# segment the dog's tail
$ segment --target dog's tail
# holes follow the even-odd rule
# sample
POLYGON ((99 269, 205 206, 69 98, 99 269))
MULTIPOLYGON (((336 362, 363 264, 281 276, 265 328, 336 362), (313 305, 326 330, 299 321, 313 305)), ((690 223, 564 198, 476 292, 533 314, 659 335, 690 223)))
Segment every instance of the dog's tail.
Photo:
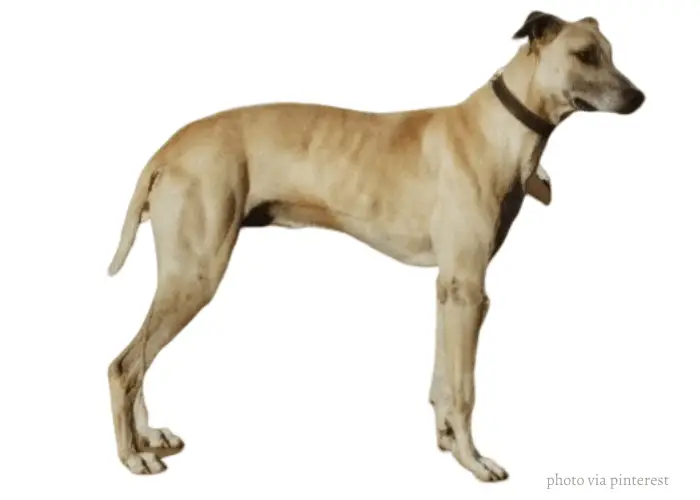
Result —
POLYGON ((144 214, 149 194, 154 182, 158 175, 159 169, 152 160, 146 166, 141 173, 138 180, 128 208, 122 229, 120 241, 117 249, 112 261, 109 266, 108 271, 109 276, 115 275, 122 267, 134 242, 139 225, 148 219, 148 213, 144 214))

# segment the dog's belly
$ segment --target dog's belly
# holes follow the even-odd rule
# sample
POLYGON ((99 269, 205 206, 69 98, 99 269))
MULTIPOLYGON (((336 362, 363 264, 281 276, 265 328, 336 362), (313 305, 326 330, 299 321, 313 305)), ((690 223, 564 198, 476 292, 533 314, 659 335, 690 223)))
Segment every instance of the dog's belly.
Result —
MULTIPOLYGON (((295 228, 314 226, 343 232, 366 244, 372 248, 396 260, 409 265, 423 267, 433 267, 437 265, 436 259, 429 233, 429 216, 414 214, 413 224, 408 224, 404 221, 373 221, 332 210, 326 205, 307 202, 297 203, 276 201, 259 203, 247 213, 241 227, 254 227, 277 226, 295 228)), ((525 194, 520 183, 516 181, 501 203, 499 219, 492 248, 491 259, 500 250, 522 206, 525 194)))
POLYGON ((412 224, 406 224, 405 221, 375 220, 358 217, 332 209, 320 204, 283 202, 282 201, 261 203, 250 210, 242 223, 242 227, 254 227, 277 226, 293 228, 312 227, 320 227, 345 233, 366 244, 372 248, 398 261, 409 265, 423 267, 432 267, 436 265, 436 261, 429 232, 429 217, 425 215, 414 218, 412 224))
POLYGON ((363 242, 372 248, 398 261, 408 265, 422 267, 433 267, 437 265, 436 258, 434 253, 430 236, 427 231, 423 234, 400 235, 392 232, 390 228, 378 231, 368 228, 367 229, 349 224, 344 232, 349 235, 363 242))

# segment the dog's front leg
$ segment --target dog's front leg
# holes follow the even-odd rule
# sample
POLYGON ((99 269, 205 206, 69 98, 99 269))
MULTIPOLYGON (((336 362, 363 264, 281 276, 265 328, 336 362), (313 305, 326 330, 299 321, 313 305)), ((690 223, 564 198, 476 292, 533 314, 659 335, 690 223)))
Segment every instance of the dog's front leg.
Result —
POLYGON ((447 426, 453 432, 452 452, 456 459, 479 479, 485 481, 497 481, 507 478, 507 472, 492 460, 482 456, 473 443, 471 419, 475 400, 474 372, 479 332, 489 303, 484 290, 485 275, 490 253, 487 245, 471 243, 461 247, 452 240, 450 245, 439 252, 439 271, 437 291, 439 315, 442 322, 444 355, 443 362, 444 383, 448 395, 447 426))
MULTIPOLYGON (((434 359, 434 365, 429 397, 430 403, 433 407, 435 415, 437 444, 438 448, 443 451, 451 451, 454 443, 454 433, 448 421, 448 415, 451 408, 451 395, 450 388, 446 379, 446 371, 443 312, 439 299, 436 308, 435 348, 434 359)), ((437 286, 438 299, 441 297, 442 290, 438 279, 437 286)))
MULTIPOLYGON (((440 284, 440 280, 437 280, 437 295, 435 341, 435 351, 433 375, 430 390, 430 403, 433 407, 435 415, 437 446, 442 451, 452 451, 454 442, 454 431, 447 419, 452 407, 451 400, 451 390, 447 380, 446 368, 445 337, 442 305, 445 300, 445 289, 440 284)), ((481 317, 482 326, 491 302, 488 296, 484 296, 481 317)))

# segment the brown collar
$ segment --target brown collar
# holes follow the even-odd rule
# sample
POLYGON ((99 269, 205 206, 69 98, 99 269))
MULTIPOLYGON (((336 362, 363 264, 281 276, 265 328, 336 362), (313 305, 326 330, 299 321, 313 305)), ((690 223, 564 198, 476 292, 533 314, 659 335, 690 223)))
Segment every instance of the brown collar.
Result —
POLYGON ((546 139, 550 136, 556 126, 531 111, 515 97, 505 84, 502 73, 492 80, 492 87, 496 95, 505 108, 519 121, 524 125, 541 136, 546 139))

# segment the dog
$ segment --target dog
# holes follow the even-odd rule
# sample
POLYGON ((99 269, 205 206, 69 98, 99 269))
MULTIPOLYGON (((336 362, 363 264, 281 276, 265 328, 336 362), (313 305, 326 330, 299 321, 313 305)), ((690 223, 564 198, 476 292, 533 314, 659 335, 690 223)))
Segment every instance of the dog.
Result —
POLYGON ((151 307, 137 335, 109 366, 108 375, 118 455, 122 463, 134 474, 156 474, 166 469, 162 457, 182 450, 183 441, 169 430, 149 428, 143 389, 143 377, 158 353, 212 300, 222 279, 241 228, 273 225, 289 227, 315 226, 340 231, 405 264, 438 268, 436 287, 437 315, 435 362, 430 394, 436 417, 437 443, 482 482, 507 479, 505 469, 479 452, 473 442, 471 418, 474 405, 474 370, 479 332, 490 303, 485 290, 486 269, 502 243, 527 194, 549 205, 552 190, 547 173, 540 167, 540 159, 550 134, 562 121, 577 111, 631 114, 641 107, 646 97, 612 62, 611 45, 592 16, 572 22, 538 11, 530 13, 512 38, 523 41, 514 56, 485 84, 455 106, 391 113, 372 113, 320 105, 285 103, 255 105, 221 112, 188 124, 176 132, 153 156, 140 174, 125 217, 119 244, 108 271, 111 276, 120 270, 133 244, 140 223, 151 220, 157 259, 157 285, 151 307))

